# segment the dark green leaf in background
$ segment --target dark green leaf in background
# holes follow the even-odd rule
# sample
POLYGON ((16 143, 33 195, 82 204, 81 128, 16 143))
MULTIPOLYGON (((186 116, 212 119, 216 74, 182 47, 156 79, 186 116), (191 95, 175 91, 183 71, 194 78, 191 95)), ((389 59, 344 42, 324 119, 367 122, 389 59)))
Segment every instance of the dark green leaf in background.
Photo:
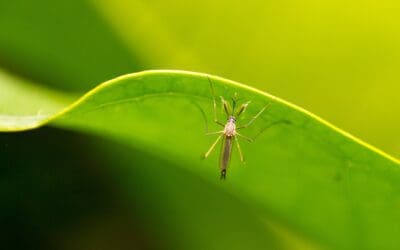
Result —
POLYGON ((77 0, 56 2, 47 0, 30 1, 22 0, 9 1, 0 0, 0 66, 36 82, 71 91, 78 91, 87 90, 99 83, 122 74, 136 71, 145 68, 133 51, 129 51, 125 48, 112 29, 98 14, 89 2, 77 0))

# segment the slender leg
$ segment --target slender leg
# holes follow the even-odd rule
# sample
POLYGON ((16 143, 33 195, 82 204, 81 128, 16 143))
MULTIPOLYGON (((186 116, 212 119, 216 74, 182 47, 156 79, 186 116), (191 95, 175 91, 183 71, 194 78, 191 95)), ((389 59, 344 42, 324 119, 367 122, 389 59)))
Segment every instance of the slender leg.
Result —
POLYGON ((207 158, 211 153, 217 144, 221 139, 223 135, 220 135, 216 140, 211 146, 208 151, 204 154, 204 158, 207 158))
POLYGON ((264 132, 271 127, 272 127, 279 124, 284 124, 288 125, 289 124, 293 124, 290 121, 286 120, 279 120, 281 121, 277 121, 272 123, 265 127, 258 133, 253 137, 251 138, 253 141, 264 132))
POLYGON ((237 119, 242 113, 244 113, 247 107, 250 103, 250 101, 247 102, 241 105, 237 113, 236 114, 237 119))
POLYGON ((225 124, 224 124, 218 120, 217 113, 217 109, 216 105, 217 107, 215 96, 214 88, 210 78, 207 75, 208 80, 210 84, 211 91, 213 96, 213 108, 214 122, 222 126, 225 126, 225 124))
POLYGON ((232 116, 232 109, 228 102, 221 96, 220 96, 222 104, 223 104, 223 107, 228 118, 231 114, 232 116))
POLYGON ((240 134, 238 133, 236 133, 236 135, 248 141, 248 142, 252 142, 255 140, 251 138, 240 134))
POLYGON ((260 110, 247 124, 237 127, 237 129, 240 129, 245 128, 251 125, 264 111, 268 108, 270 104, 267 105, 260 110))
POLYGON ((239 141, 236 137, 235 139, 236 143, 239 154, 240 159, 242 163, 244 163, 244 159, 241 148, 239 142, 239 141))
POLYGON ((222 130, 222 131, 211 132, 204 134, 208 136, 209 135, 221 134, 225 131, 222 130))
POLYGON ((236 135, 248 141, 249 142, 253 142, 259 136, 268 129, 273 126, 280 124, 293 124, 290 121, 286 120, 281 120, 272 123, 265 127, 258 133, 254 136, 252 137, 248 137, 238 133, 236 133, 236 135))

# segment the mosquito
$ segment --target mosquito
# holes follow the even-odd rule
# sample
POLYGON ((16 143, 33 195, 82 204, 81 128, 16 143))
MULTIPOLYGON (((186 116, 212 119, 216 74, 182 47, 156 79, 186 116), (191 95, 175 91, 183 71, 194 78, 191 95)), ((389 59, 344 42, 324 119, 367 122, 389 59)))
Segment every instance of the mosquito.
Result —
POLYGON ((249 127, 264 111, 268 108, 269 104, 265 106, 254 116, 244 125, 237 126, 236 122, 240 115, 244 113, 247 107, 250 103, 250 100, 240 105, 240 108, 236 109, 238 100, 236 93, 232 100, 232 106, 221 96, 222 105, 227 117, 226 123, 219 121, 217 114, 217 104, 214 91, 213 85, 210 78, 208 77, 209 82, 213 97, 213 108, 214 122, 223 127, 223 130, 215 132, 208 133, 205 135, 219 135, 215 142, 211 146, 208 151, 204 154, 204 158, 207 158, 212 152, 218 143, 222 138, 223 142, 222 149, 220 159, 220 179, 226 179, 226 172, 230 161, 233 145, 235 143, 238 151, 241 163, 244 163, 244 159, 243 155, 238 139, 239 136, 249 142, 253 142, 253 138, 248 137, 238 133, 238 130, 249 127))

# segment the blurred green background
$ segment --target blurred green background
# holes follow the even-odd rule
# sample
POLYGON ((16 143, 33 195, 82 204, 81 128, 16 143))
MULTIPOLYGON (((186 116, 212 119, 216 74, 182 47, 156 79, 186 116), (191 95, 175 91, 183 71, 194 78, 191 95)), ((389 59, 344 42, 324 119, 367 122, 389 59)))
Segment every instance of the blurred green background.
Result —
MULTIPOLYGON (((298 0, 278 1, 192 1, 88 0, 54 1, 0 0, 0 67, 7 72, 41 85, 78 96, 104 81, 126 73, 155 68, 180 69, 211 73, 248 84, 300 105, 345 130, 395 156, 400 157, 399 109, 400 77, 400 2, 391 0, 371 1, 302 1, 298 0)), ((0 175, 1 197, 5 197, 0 208, 0 221, 5 231, 2 235, 11 248, 58 249, 117 249, 127 247, 142 249, 219 249, 223 248, 238 249, 256 249, 268 243, 273 248, 281 248, 270 237, 257 237, 266 230, 245 206, 186 172, 165 171, 164 165, 169 164, 112 141, 55 129, 43 128, 36 131, 0 135, 0 175), (114 180, 108 172, 111 166, 123 169, 128 166, 136 171, 134 180, 114 180), (129 198, 123 195, 124 185, 132 185, 138 190, 129 198), (157 179, 158 185, 152 185, 153 169, 163 171, 164 179, 157 179), (218 232, 223 232, 231 241, 231 245, 220 246, 218 232), (179 180, 179 186, 192 186, 188 191, 170 184, 169 180, 179 180), (207 222, 219 220, 217 226, 211 230, 207 222), (187 206, 186 214, 181 212, 182 207, 187 206)))

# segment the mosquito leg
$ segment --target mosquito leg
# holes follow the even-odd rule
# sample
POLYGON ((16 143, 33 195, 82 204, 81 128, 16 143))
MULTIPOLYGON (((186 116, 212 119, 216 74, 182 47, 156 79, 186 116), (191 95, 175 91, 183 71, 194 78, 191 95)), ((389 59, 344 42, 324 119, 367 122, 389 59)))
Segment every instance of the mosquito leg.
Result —
POLYGON ((233 114, 232 111, 232 110, 228 102, 221 96, 220 99, 221 97, 221 101, 223 105, 224 110, 227 116, 228 117, 233 114))
POLYGON ((240 133, 236 133, 236 135, 248 141, 249 142, 253 142, 254 140, 255 139, 239 134, 240 133))
POLYGON ((219 125, 223 126, 224 128, 225 124, 218 120, 217 111, 217 107, 215 97, 212 98, 214 98, 213 101, 214 117, 214 122, 218 124, 219 125))
POLYGON ((217 106, 216 102, 215 93, 214 89, 213 84, 210 78, 207 75, 208 81, 209 81, 212 94, 213 98, 213 108, 214 122, 222 126, 225 126, 225 124, 219 121, 217 115, 217 106))
POLYGON ((236 135, 248 141, 248 142, 252 142, 254 141, 269 128, 279 124, 293 124, 290 121, 286 120, 279 120, 281 121, 277 121, 270 124, 264 128, 258 133, 254 136, 252 137, 248 137, 243 135, 236 132, 236 135))
POLYGON ((240 160, 243 164, 244 163, 244 159, 241 148, 239 142, 239 141, 236 137, 235 139, 237 148, 239 153, 240 160))
POLYGON ((264 111, 268 108, 270 104, 267 105, 260 110, 247 124, 237 127, 237 129, 240 129, 245 128, 251 125, 264 111))
POLYGON ((267 130, 272 127, 276 125, 283 124, 287 124, 285 125, 293 124, 290 121, 286 120, 279 120, 281 121, 277 121, 270 124, 265 127, 258 133, 253 137, 251 138, 253 141, 257 138, 267 130))
POLYGON ((209 135, 221 134, 225 131, 222 130, 222 131, 211 132, 204 134, 208 136, 209 135))
POLYGON ((244 113, 247 107, 250 103, 250 101, 247 102, 241 105, 237 113, 236 114, 237 119, 242 113, 244 113))
POLYGON ((216 140, 211 146, 208 151, 204 154, 204 158, 207 158, 211 153, 217 144, 221 139, 223 135, 220 135, 216 140))

